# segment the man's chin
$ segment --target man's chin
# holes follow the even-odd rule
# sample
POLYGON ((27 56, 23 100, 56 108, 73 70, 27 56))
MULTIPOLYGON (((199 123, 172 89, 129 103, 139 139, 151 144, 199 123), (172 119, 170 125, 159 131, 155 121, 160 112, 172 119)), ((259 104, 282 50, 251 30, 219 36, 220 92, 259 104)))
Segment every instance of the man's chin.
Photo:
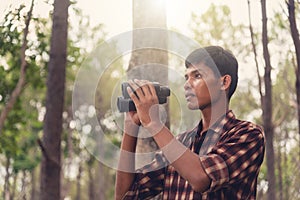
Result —
POLYGON ((188 106, 187 104, 188 109, 193 110, 199 110, 199 106, 197 105, 193 105, 189 103, 188 106))
POLYGON ((210 106, 212 105, 210 103, 201 105, 197 104, 194 104, 190 102, 188 102, 187 107, 191 110, 201 110, 201 111, 205 109, 210 106))

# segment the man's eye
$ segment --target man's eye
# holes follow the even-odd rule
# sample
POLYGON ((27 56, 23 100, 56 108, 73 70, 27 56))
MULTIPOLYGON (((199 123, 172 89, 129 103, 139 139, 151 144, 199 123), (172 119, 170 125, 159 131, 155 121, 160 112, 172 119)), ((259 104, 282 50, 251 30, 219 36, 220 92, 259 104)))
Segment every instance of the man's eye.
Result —
POLYGON ((202 78, 202 75, 200 74, 195 74, 195 78, 202 78))

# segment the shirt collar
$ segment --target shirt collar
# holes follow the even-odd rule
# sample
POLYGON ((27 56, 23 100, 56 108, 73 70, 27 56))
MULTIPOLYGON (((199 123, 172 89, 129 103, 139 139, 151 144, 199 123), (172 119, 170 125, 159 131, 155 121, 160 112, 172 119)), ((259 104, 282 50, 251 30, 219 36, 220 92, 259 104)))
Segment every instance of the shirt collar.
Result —
MULTIPOLYGON (((199 152, 199 156, 204 155, 211 151, 211 150, 216 144, 219 140, 221 135, 225 132, 228 131, 229 127, 228 125, 231 120, 235 119, 235 117, 232 111, 231 110, 229 111, 218 119, 208 130, 204 137, 205 137, 202 144, 199 152)), ((202 124, 202 121, 201 121, 199 125, 202 124)), ((198 127, 200 128, 202 125, 198 127)))
POLYGON ((223 132, 227 131, 226 130, 226 129, 225 125, 230 121, 236 118, 235 117, 235 116, 232 110, 229 110, 226 114, 220 117, 209 129, 213 131, 218 133, 222 131, 223 132))
MULTIPOLYGON (((229 111, 218 119, 208 130, 206 135, 211 135, 215 136, 214 139, 218 139, 222 133, 223 133, 228 130, 227 129, 226 126, 225 126, 227 122, 232 121, 230 120, 235 119, 235 117, 232 111, 231 110, 229 111), (216 134, 213 134, 214 133, 216 134)), ((202 119, 197 126, 191 130, 187 136, 183 138, 181 142, 186 146, 189 147, 192 142, 197 135, 200 136, 200 132, 202 131, 203 127, 202 122, 203 124, 202 119)))
MULTIPOLYGON (((226 129, 225 124, 226 124, 230 121, 236 118, 232 110, 229 110, 228 112, 220 117, 219 118, 214 124, 209 127, 208 132, 214 131, 212 132, 217 133, 222 133, 226 131, 226 129)), ((202 120, 201 120, 198 126, 198 134, 200 133, 203 127, 202 126, 202 120)))

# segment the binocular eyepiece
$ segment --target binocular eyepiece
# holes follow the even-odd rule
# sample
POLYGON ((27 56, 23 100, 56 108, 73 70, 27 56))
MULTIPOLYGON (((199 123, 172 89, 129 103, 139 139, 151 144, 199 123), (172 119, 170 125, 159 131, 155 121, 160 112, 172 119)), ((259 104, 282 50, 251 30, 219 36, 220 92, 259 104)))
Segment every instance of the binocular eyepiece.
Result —
MULTIPOLYGON (((121 84, 122 96, 117 98, 117 106, 119 111, 122 112, 136 111, 136 109, 135 105, 133 101, 130 97, 127 91, 127 87, 131 87, 128 82, 125 82, 121 84)), ((154 86, 156 91, 157 97, 158 95, 159 104, 163 104, 167 102, 167 97, 170 96, 170 89, 166 86, 161 86, 158 82, 154 82, 152 83, 154 86)))

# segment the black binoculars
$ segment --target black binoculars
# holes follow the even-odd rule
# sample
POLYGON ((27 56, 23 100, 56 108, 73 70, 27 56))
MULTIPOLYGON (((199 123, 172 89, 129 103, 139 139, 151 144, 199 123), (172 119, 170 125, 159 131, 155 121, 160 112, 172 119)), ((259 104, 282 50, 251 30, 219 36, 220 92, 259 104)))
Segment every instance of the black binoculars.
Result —
MULTIPOLYGON (((127 87, 131 87, 128 82, 121 83, 122 97, 118 97, 117 102, 117 106, 119 111, 122 112, 136 111, 136 109, 135 105, 133 101, 130 97, 127 91, 127 87)), ((166 86, 161 86, 158 82, 154 82, 152 83, 154 86, 156 91, 157 97, 158 95, 159 104, 163 104, 167 102, 167 97, 170 96, 170 89, 166 86)))

